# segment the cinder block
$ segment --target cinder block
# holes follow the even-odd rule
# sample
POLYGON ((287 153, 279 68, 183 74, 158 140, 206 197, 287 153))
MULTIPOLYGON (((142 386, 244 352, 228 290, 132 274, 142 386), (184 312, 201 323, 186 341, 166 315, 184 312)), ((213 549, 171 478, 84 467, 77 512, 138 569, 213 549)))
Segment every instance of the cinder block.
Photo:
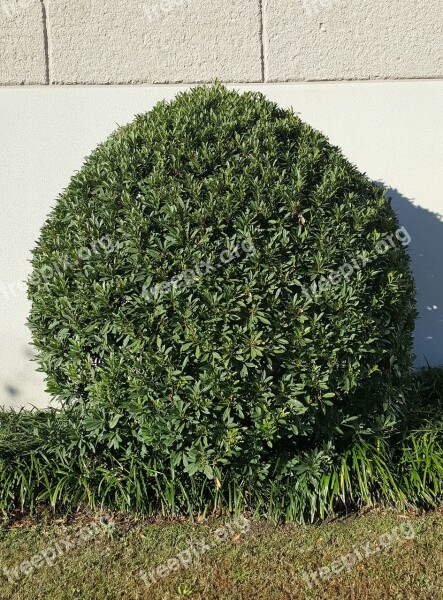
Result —
POLYGON ((0 0, 0 84, 6 85, 29 84, 43 84, 47 82, 44 26, 44 12, 41 0, 0 0))
POLYGON ((265 75, 267 81, 365 79, 429 78, 443 78, 443 0, 290 0, 264 0, 265 48, 265 75))
POLYGON ((54 83, 104 84, 111 83, 145 83, 208 82, 217 78, 222 81, 261 81, 260 0, 140 0, 58 0, 50 2, 48 10, 51 25, 52 77, 54 83))

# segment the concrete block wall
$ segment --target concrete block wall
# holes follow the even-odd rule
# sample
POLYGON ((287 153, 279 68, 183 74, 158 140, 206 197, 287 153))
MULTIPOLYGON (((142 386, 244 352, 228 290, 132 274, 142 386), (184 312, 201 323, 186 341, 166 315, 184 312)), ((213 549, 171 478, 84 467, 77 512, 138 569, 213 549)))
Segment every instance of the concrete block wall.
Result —
POLYGON ((443 78, 443 0, 0 0, 0 85, 41 84, 138 84, 142 83, 207 82, 217 79, 226 82, 267 82, 437 78, 443 78))

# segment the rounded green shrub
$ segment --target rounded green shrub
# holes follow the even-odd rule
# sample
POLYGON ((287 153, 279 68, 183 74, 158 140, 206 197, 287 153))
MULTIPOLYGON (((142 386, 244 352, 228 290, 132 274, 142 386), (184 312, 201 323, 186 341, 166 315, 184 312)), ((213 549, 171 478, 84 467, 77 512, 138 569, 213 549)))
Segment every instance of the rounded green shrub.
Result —
POLYGON ((408 232, 399 225, 385 193, 344 158, 341 152, 290 110, 284 110, 255 92, 240 94, 217 84, 180 94, 170 103, 162 102, 127 126, 121 127, 93 152, 61 196, 43 228, 33 256, 33 273, 28 285, 32 308, 29 321, 41 368, 46 374, 49 391, 65 405, 75 409, 83 431, 95 448, 111 449, 117 455, 155 461, 158 471, 172 465, 176 472, 221 480, 243 477, 258 481, 300 468, 300 457, 341 451, 353 436, 375 431, 379 436, 392 427, 403 405, 402 383, 410 375, 415 298, 407 253, 408 232))

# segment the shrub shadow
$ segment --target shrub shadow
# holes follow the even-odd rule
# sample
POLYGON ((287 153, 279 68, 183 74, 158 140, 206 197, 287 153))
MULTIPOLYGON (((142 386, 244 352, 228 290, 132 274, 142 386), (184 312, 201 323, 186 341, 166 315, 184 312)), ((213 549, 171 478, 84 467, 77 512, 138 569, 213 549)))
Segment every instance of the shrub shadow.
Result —
POLYGON ((443 222, 442 216, 416 205, 397 190, 389 187, 386 183, 376 182, 387 187, 387 196, 392 197, 392 205, 402 226, 406 228, 410 235, 412 240, 408 248, 417 289, 417 308, 419 315, 416 321, 415 332, 415 367, 429 366, 439 366, 443 364, 443 222))

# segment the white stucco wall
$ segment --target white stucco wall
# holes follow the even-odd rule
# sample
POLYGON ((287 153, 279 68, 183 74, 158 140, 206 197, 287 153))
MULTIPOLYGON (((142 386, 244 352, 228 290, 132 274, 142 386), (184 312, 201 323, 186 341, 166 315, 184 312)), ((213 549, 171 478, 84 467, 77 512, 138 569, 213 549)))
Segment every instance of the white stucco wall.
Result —
POLYGON ((443 78, 443 0, 0 0, 0 84, 101 84, 199 82, 217 79, 228 82, 274 82, 308 80, 443 78))
MULTIPOLYGON (((80 168, 84 158, 119 125, 127 123, 138 113, 148 110, 160 99, 173 97, 179 88, 175 86, 41 87, 11 87, 0 90, 0 404, 18 406, 32 404, 42 406, 48 403, 41 374, 35 372, 26 321, 28 306, 23 282, 29 271, 30 251, 48 212, 74 172, 80 168)), ((341 146, 346 156, 371 178, 383 182, 393 190, 394 203, 401 222, 411 234, 410 254, 419 291, 418 304, 420 315, 416 330, 417 365, 443 363, 443 145, 443 81, 391 82, 248 85, 243 88, 258 89, 285 107, 293 106, 303 119, 328 135, 334 144, 341 146)))

